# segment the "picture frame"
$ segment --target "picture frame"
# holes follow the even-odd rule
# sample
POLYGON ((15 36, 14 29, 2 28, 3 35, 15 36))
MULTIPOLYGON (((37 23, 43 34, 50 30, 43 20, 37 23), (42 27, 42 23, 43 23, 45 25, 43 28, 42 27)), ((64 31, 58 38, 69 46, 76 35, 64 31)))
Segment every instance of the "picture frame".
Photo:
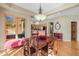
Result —
POLYGON ((58 21, 55 25, 55 29, 58 30, 61 28, 61 25, 58 21))
POLYGON ((53 34, 53 26, 54 28, 53 22, 50 22, 50 34, 53 34))

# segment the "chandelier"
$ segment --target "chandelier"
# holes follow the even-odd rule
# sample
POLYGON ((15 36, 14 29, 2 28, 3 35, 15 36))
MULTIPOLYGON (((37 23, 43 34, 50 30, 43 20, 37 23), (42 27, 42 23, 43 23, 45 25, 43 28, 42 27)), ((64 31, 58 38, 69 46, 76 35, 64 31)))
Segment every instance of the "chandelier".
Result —
POLYGON ((34 16, 35 19, 39 21, 41 21, 45 20, 47 16, 43 14, 42 15, 42 10, 41 5, 40 3, 39 13, 34 16))

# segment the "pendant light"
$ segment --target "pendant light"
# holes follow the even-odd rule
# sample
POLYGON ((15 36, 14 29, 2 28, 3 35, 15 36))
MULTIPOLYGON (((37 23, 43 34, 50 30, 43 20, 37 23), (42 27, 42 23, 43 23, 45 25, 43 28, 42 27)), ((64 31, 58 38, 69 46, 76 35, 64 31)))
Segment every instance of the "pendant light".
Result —
POLYGON ((39 13, 34 16, 35 19, 39 21, 41 21, 45 20, 47 16, 43 14, 42 15, 42 10, 41 5, 40 3, 39 13))

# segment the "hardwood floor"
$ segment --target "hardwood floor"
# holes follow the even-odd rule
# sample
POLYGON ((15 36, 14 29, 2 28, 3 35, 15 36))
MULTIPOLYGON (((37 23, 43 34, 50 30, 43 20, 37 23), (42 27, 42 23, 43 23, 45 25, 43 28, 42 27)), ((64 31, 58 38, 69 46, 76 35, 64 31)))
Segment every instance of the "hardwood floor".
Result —
POLYGON ((0 56, 24 56, 24 47, 18 47, 11 49, 7 51, 7 50, 2 51, 2 53, 0 50, 0 56))
MULTIPOLYGON (((71 42, 67 41, 59 41, 55 40, 54 43, 55 44, 51 46, 54 48, 49 48, 48 51, 48 57, 49 55, 54 56, 79 56, 79 42, 75 41, 69 41, 71 42)), ((39 50, 38 55, 39 56, 45 56, 40 53, 44 51, 39 50)), ((45 54, 44 52, 43 54, 45 54)), ((52 42, 53 42, 53 41, 52 40, 52 42)), ((47 56, 47 55, 46 54, 46 56, 47 56)))
MULTIPOLYGON (((75 41, 68 42, 60 41, 53 41, 55 42, 54 45, 53 47, 52 45, 53 49, 48 49, 48 57, 49 55, 54 56, 79 56, 79 42, 75 41)), ((18 54, 15 55, 17 56, 21 55, 20 56, 25 53, 21 53, 21 51, 23 51, 23 47, 22 49, 18 54)), ((9 56, 13 54, 11 52, 9 56)), ((39 52, 39 54, 42 54, 40 52, 39 52)), ((42 55, 40 55, 38 55, 40 56, 42 55)), ((17 50, 16 49, 16 51, 17 51, 17 50)))
POLYGON ((55 46, 53 50, 51 51, 55 54, 53 55, 62 56, 79 56, 79 42, 75 41, 68 42, 58 41, 60 42, 56 42, 58 43, 53 46, 55 46), (56 47, 57 49, 57 54, 55 53, 55 49, 56 47), (57 47, 58 47, 59 48, 57 48, 57 47))

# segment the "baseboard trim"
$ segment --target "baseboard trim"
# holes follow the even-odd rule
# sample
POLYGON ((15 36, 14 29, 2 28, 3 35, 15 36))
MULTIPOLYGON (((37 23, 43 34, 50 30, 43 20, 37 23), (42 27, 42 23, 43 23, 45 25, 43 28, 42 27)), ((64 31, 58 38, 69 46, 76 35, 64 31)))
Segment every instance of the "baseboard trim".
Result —
POLYGON ((79 41, 78 39, 77 41, 79 41))
POLYGON ((65 41, 69 41, 70 42, 72 40, 62 40, 65 41))

